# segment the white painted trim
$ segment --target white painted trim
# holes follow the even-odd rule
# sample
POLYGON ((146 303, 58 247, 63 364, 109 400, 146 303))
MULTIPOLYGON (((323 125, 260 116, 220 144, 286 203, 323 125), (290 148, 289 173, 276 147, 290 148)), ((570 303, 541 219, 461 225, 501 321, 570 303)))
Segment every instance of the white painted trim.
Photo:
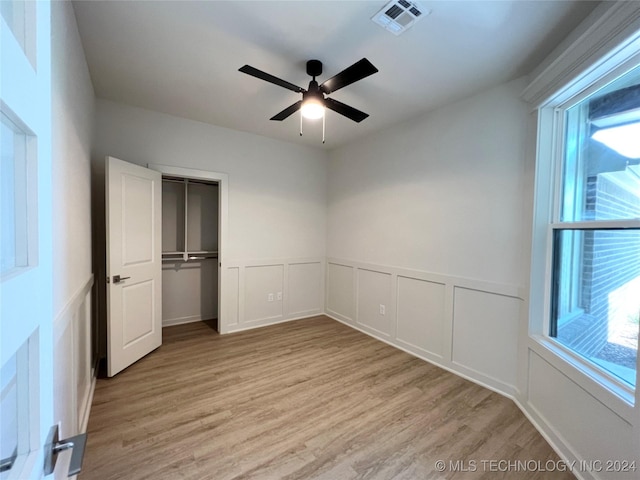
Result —
MULTIPOLYGON (((238 321, 232 324, 219 325, 219 334, 226 334, 279 323, 323 314, 325 306, 324 294, 325 286, 325 257, 298 257, 292 258, 241 259, 233 259, 226 262, 223 269, 223 276, 231 269, 238 269, 238 293, 237 303, 238 321), (251 320, 245 320, 246 287, 245 276, 246 269, 256 267, 266 267, 269 266, 283 267, 282 299, 282 314, 267 316, 251 320), (319 297, 320 303, 317 309, 289 312, 290 286, 288 281, 289 267, 302 264, 314 264, 319 266, 321 276, 319 297)), ((229 288, 236 288, 230 284, 229 288)))
POLYGON ((324 314, 330 317, 331 318, 346 324, 350 326, 354 326, 355 323, 354 320, 339 313, 326 308, 324 314))
POLYGON ((165 319, 162 323, 162 327, 168 327, 185 324, 198 322, 205 320, 214 320, 213 318, 209 318, 203 319, 201 315, 192 315, 190 316, 182 317, 171 319, 165 319))
POLYGON ((285 318, 274 321, 266 322, 258 324, 252 325, 247 326, 246 323, 239 328, 229 330, 224 334, 228 334, 251 330, 255 329, 288 322, 299 321, 316 317, 321 315, 325 315, 325 312, 319 311, 312 315, 308 315, 290 318, 285 318))
POLYGON ((622 219, 620 220, 600 220, 588 221, 564 222, 550 223, 551 229, 558 230, 585 229, 591 230, 598 229, 609 229, 613 228, 618 229, 640 229, 640 219, 622 219))
POLYGON ((325 259, 324 257, 313 257, 291 258, 283 258, 254 259, 231 259, 226 262, 225 268, 241 268, 263 266, 278 266, 304 264, 320 264, 324 263, 325 259))
MULTIPOLYGON (((624 51, 632 51, 637 48, 636 42, 640 41, 640 2, 602 2, 577 29, 572 32, 530 75, 531 80, 521 95, 524 100, 536 106, 543 105, 551 98, 559 95, 568 84, 581 77, 597 78, 601 75, 600 68, 605 58, 612 58, 624 51)), ((571 96, 579 92, 566 92, 571 96)), ((613 66, 609 65, 607 71, 613 66)))
POLYGON ((557 342, 551 341, 545 337, 535 336, 529 339, 528 351, 533 352, 563 375, 582 389, 609 410, 627 423, 631 425, 633 421, 633 404, 634 394, 629 388, 625 388, 609 374, 592 365, 577 354, 557 342))
POLYGON ((73 318, 72 312, 75 312, 82 304, 85 300, 87 295, 90 293, 94 283, 94 275, 90 274, 88 278, 82 286, 73 294, 69 300, 61 310, 55 317, 53 324, 54 344, 59 340, 61 335, 70 323, 73 318))
MULTIPOLYGON (((558 455, 566 464, 570 465, 575 461, 580 461, 582 459, 557 430, 552 427, 546 420, 531 404, 527 402, 523 404, 519 399, 513 399, 516 405, 524 415, 558 455)), ((571 472, 580 480, 595 480, 596 478, 588 472, 576 469, 571 472)))
MULTIPOLYGON (((81 410, 80 422, 79 429, 79 433, 86 433, 88 427, 88 423, 94 395, 95 389, 97 382, 97 376, 92 374, 92 379, 88 395, 81 410)), ((97 374, 97 365, 92 370, 97 374)))
MULTIPOLYGON (((66 428, 76 430, 76 434, 86 432, 96 381, 97 365, 91 365, 89 369, 89 387, 82 399, 78 387, 78 371, 80 358, 76 349, 78 342, 84 340, 78 338, 78 321, 92 322, 92 310, 91 305, 93 301, 91 294, 94 283, 94 275, 90 274, 84 284, 74 293, 66 304, 56 316, 54 320, 53 331, 54 348, 62 340, 62 336, 66 334, 70 335, 73 348, 67 353, 71 360, 71 384, 64 386, 69 388, 67 392, 69 396, 67 400, 70 404, 73 423, 64 427, 66 428), (80 315, 81 311, 85 314, 80 315)), ((88 338, 89 342, 93 337, 93 325, 89 325, 90 334, 88 338)), ((90 345, 86 345, 87 350, 91 350, 90 345)))
POLYGON ((516 285, 493 282, 471 278, 454 276, 419 270, 408 269, 384 265, 372 264, 356 261, 328 257, 326 261, 329 264, 333 264, 358 269, 371 271, 420 280, 424 280, 445 285, 449 284, 453 284, 458 287, 515 298, 522 300, 526 298, 524 294, 525 290, 522 286, 516 285))

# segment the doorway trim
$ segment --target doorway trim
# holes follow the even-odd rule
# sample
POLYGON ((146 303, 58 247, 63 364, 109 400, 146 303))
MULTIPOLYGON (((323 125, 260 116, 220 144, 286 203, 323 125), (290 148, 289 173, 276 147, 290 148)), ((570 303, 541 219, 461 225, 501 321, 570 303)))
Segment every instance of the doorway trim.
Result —
POLYGON ((220 334, 228 333, 229 329, 227 325, 228 321, 225 314, 226 310, 224 269, 226 258, 226 253, 228 242, 228 174, 224 173, 158 164, 147 164, 148 168, 158 171, 164 175, 173 176, 196 180, 218 181, 219 195, 219 234, 218 257, 218 326, 220 334))

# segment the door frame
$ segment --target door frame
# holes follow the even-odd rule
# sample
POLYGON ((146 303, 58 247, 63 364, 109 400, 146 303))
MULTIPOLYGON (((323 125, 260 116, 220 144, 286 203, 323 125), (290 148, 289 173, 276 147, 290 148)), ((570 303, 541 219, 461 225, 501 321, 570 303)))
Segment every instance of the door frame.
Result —
POLYGON ((214 181, 218 183, 219 193, 219 203, 218 210, 219 218, 218 222, 219 230, 218 234, 219 238, 218 253, 218 326, 220 334, 224 334, 229 332, 228 320, 225 296, 225 277, 223 270, 225 265, 228 234, 228 174, 224 173, 158 164, 147 164, 148 168, 158 171, 164 175, 179 177, 196 180, 214 181))

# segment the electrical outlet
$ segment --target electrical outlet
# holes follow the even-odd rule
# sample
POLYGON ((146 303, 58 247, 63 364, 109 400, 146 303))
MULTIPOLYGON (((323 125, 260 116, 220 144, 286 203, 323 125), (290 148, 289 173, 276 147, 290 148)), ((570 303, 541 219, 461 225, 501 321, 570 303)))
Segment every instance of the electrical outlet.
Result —
POLYGON ((283 297, 282 292, 277 292, 277 300, 281 301, 283 297))
POLYGON ((385 315, 385 305, 381 304, 379 306, 379 311, 380 315, 385 315))
POLYGON ((273 293, 269 293, 267 297, 268 302, 273 302, 274 300, 274 295, 273 293))

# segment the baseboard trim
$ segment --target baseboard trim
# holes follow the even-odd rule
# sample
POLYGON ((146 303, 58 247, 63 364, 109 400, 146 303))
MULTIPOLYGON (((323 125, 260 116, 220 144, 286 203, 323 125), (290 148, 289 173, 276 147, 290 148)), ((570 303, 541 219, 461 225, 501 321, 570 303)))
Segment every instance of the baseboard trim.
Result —
MULTIPOLYGON (((544 419, 540 414, 533 409, 528 408, 519 398, 513 398, 514 402, 523 414, 562 460, 569 466, 574 462, 579 461, 579 457, 567 443, 561 439, 561 437, 544 419)), ((571 472, 579 480, 596 480, 596 478, 587 471, 573 470, 572 468, 571 472)))
POLYGON ((85 403, 82 408, 82 413, 80 418, 79 429, 79 433, 86 433, 88 427, 88 423, 94 395, 95 390, 97 382, 97 371, 98 373, 97 361, 95 366, 93 372, 90 388, 85 403))
POLYGON ((273 322, 263 323, 255 325, 242 325, 238 328, 229 330, 223 333, 224 335, 234 333, 256 329, 273 325, 295 321, 303 320, 316 317, 323 315, 327 315, 322 312, 319 312, 303 316, 280 319, 273 322))
POLYGON ((193 323, 205 320, 216 320, 216 318, 208 317, 203 319, 201 315, 194 315, 196 316, 191 316, 165 320, 162 321, 162 328, 167 327, 184 324, 193 323))

